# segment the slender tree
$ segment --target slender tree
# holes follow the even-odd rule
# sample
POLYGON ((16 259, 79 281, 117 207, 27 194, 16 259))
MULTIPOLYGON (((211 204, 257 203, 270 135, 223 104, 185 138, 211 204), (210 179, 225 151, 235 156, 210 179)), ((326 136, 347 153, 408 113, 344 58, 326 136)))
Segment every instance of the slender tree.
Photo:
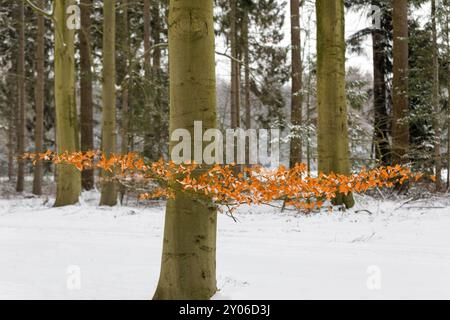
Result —
MULTIPOLYGON (((80 5, 80 19, 81 27, 79 32, 80 64, 80 104, 81 151, 85 152, 94 149, 93 114, 92 67, 91 59, 91 22, 92 0, 81 0, 80 5)), ((82 186, 84 190, 90 190, 94 188, 94 170, 89 169, 82 171, 82 186)))
MULTIPOLYGON (((179 128, 189 129, 193 138, 194 121, 202 121, 204 130, 216 127, 216 97, 213 0, 171 0, 169 12, 169 48, 170 80, 170 133, 179 128)), ((155 299, 209 299, 216 293, 216 245, 217 211, 206 199, 196 199, 178 189, 175 199, 168 201, 166 214, 161 272, 155 299)))
POLYGON ((238 51, 237 20, 237 0, 230 0, 230 9, 231 7, 230 16, 230 32, 229 36, 230 40, 231 53, 232 57, 231 62, 231 116, 231 128, 238 128, 240 124, 240 68, 238 58, 238 51))
MULTIPOLYGON (((102 120, 102 151, 105 156, 109 157, 115 152, 116 144, 116 74, 115 51, 115 37, 116 23, 115 0, 105 0, 103 3, 104 20, 103 25, 103 72, 102 109, 103 113, 102 120)), ((112 179, 112 173, 103 170, 102 177, 103 179, 100 205, 113 206, 117 204, 117 195, 116 184, 112 179)))
POLYGON ((300 12, 300 0, 291 0, 290 4, 291 16, 291 51, 292 61, 291 76, 292 82, 291 105, 291 123, 293 127, 294 136, 291 138, 290 147, 290 166, 293 167, 298 163, 302 163, 302 140, 299 135, 298 128, 302 123, 302 71, 301 48, 300 12))
POLYGON ((407 94, 408 90, 409 49, 408 40, 408 0, 393 0, 393 58, 394 62, 393 81, 393 112, 392 135, 392 145, 393 159, 395 163, 403 163, 406 161, 405 157, 409 149, 409 140, 410 136, 407 118, 409 106, 408 98, 407 94))
MULTIPOLYGON (((66 27, 69 16, 67 12, 68 7, 75 4, 75 0, 58 0, 53 2, 54 6, 54 11, 53 16, 55 31, 55 90, 56 122, 56 133, 58 153, 71 152, 79 151, 79 132, 75 93, 75 70, 74 47, 75 29, 66 27)), ((55 206, 61 206, 74 204, 78 202, 81 189, 81 175, 79 171, 71 165, 61 164, 57 166, 58 173, 57 176, 57 193, 55 206)))
POLYGON ((437 30, 437 23, 436 0, 431 0, 431 12, 432 34, 433 62, 433 78, 432 101, 433 111, 434 115, 433 119, 434 135, 434 158, 436 181, 436 190, 440 191, 442 187, 442 181, 441 174, 442 170, 441 147, 441 139, 440 110, 439 77, 439 59, 438 55, 437 30))
POLYGON ((10 182, 14 181, 15 176, 14 165, 14 157, 16 148, 15 147, 15 137, 16 127, 15 125, 16 121, 15 116, 16 112, 15 107, 16 109, 17 89, 16 83, 14 80, 16 75, 8 74, 9 83, 8 88, 9 88, 8 92, 10 104, 8 115, 8 177, 10 182))
POLYGON ((16 192, 24 192, 24 175, 25 163, 21 156, 25 151, 25 94, 26 96, 25 83, 26 80, 25 75, 25 27, 24 2, 21 0, 18 4, 18 15, 17 22, 18 40, 17 73, 18 95, 18 108, 17 112, 18 116, 17 139, 18 166, 17 173, 17 177, 16 192))
MULTIPOLYGON (((333 173, 350 174, 349 149, 345 79, 345 41, 344 0, 333 1, 325 0, 316 0, 317 26, 317 89, 318 111, 318 149, 319 171, 326 173, 335 172, 333 173)), ((343 204, 349 208, 355 204, 352 194, 345 195, 341 194, 336 197, 335 204, 339 205, 343 204)))
POLYGON ((251 103, 250 98, 251 94, 250 73, 250 62, 249 25, 250 24, 249 17, 249 10, 248 6, 246 6, 243 13, 242 43, 242 47, 244 62, 244 92, 245 114, 245 125, 246 129, 251 129, 251 103))
MULTIPOLYGON (((120 150, 122 155, 127 154, 130 150, 130 120, 129 87, 129 81, 128 70, 130 63, 130 43, 128 38, 129 36, 129 15, 128 0, 121 0, 123 13, 121 22, 120 35, 121 47, 120 49, 123 54, 120 67, 122 78, 119 80, 122 88, 121 95, 122 110, 121 119, 121 143, 120 150)), ((120 201, 122 204, 126 191, 125 185, 120 185, 120 201)))
POLYGON ((387 105, 387 85, 386 81, 387 73, 387 46, 388 42, 386 32, 386 21, 385 16, 386 6, 382 5, 382 1, 378 0, 372 0, 372 6, 380 8, 383 10, 383 17, 379 20, 381 24, 380 26, 373 26, 372 31, 373 71, 373 89, 374 97, 373 101, 374 105, 374 137, 375 157, 380 165, 388 165, 389 163, 390 152, 389 133, 389 119, 387 105))
MULTIPOLYGON (((447 190, 450 190, 450 77, 448 77, 448 81, 447 86, 448 84, 447 117, 447 190)), ((450 0, 445 0, 446 15, 445 24, 446 24, 445 28, 447 47, 447 57, 448 71, 448 75, 450 75, 450 9, 449 11, 450 5, 450 0)))
MULTIPOLYGON (((37 18, 36 51, 36 72, 35 97, 36 120, 35 127, 35 146, 36 152, 43 153, 44 125, 44 105, 45 83, 45 65, 44 61, 45 51, 45 19, 43 15, 38 15, 37 18)), ((43 169, 41 161, 37 161, 34 170, 33 193, 36 195, 42 195, 42 189, 43 169)), ((36 3, 41 7, 44 7, 44 0, 40 0, 36 3)))

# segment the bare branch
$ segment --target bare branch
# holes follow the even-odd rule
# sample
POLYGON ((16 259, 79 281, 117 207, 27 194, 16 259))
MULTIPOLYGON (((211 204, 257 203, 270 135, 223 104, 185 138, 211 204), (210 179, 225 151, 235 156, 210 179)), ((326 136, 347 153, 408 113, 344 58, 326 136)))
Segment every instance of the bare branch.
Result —
POLYGON ((26 0, 26 1, 33 10, 46 17, 52 20, 53 20, 54 16, 53 17, 53 12, 48 12, 34 4, 31 0, 26 0))

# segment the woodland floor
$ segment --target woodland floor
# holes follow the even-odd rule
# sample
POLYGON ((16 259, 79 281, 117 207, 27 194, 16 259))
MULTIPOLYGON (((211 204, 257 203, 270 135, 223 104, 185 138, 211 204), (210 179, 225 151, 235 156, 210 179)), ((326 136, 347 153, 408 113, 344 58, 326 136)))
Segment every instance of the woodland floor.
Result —
MULTIPOLYGON (((242 207, 236 215, 238 223, 223 215, 219 217, 217 264, 219 292, 215 299, 450 299, 450 197, 431 198, 407 202, 409 198, 393 200, 382 200, 357 196, 358 207, 348 212, 323 213, 306 216, 266 207, 242 207), (381 290, 370 290, 368 286, 373 270, 379 270, 381 290)), ((0 299, 150 299, 157 283, 161 253, 165 203, 155 203, 150 206, 136 206, 134 202, 128 207, 104 208, 97 206, 98 193, 84 193, 80 205, 57 209, 51 207, 53 199, 24 196, 0 199, 0 299), (69 290, 67 286, 69 266, 79 266, 81 273, 81 290, 69 290)))

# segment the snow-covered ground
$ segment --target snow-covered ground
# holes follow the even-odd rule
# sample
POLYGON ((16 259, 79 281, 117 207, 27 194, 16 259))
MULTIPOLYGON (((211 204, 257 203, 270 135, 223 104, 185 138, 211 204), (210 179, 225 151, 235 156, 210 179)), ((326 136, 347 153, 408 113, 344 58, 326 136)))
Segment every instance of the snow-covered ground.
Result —
MULTIPOLYGON (((420 299, 450 299, 450 200, 441 199, 426 202, 382 201, 358 197, 358 207, 350 212, 304 216, 265 207, 242 208, 237 215, 238 223, 225 216, 219 217, 218 244, 218 293, 215 299, 420 299), (369 212, 354 212, 366 208, 369 212)), ((0 200, 0 299, 150 299, 157 285, 161 252, 164 215, 164 204, 156 204, 151 207, 134 207, 102 208, 96 206, 97 194, 84 194, 82 204, 60 209, 51 208, 51 202, 40 198, 0 200)))

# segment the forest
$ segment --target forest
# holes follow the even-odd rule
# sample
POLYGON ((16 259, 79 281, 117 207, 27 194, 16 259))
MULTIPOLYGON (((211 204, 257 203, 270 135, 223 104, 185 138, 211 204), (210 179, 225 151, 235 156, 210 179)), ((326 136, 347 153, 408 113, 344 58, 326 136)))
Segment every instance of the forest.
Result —
POLYGON ((139 299, 168 300, 253 299, 450 299, 450 0, 16 0, 0 0, 0 299, 139 299))

